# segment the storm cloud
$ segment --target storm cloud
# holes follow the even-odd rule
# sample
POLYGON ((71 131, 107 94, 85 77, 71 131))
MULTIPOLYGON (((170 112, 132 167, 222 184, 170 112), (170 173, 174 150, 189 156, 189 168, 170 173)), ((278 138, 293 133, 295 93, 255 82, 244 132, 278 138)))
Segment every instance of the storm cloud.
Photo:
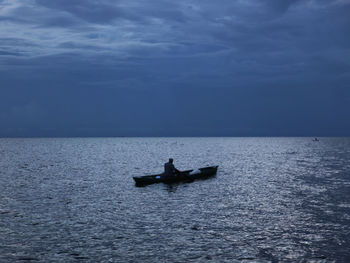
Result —
POLYGON ((221 1, 197 0, 183 1, 69 0, 0 0, 0 136, 342 136, 350 134, 350 1, 346 0, 275 0, 221 1))

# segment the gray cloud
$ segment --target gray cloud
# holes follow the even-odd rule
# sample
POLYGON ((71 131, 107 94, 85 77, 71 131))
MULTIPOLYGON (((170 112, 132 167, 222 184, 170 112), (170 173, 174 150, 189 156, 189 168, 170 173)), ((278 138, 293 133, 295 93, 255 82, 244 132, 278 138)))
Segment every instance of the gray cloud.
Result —
POLYGON ((107 1, 109 0, 101 1, 94 1, 88 0, 84 1, 80 0, 62 0, 54 1, 40 0, 36 0, 37 5, 42 6, 54 10, 63 11, 68 13, 72 15, 92 23, 107 23, 113 21, 114 19, 123 18, 124 14, 122 9, 118 7, 118 1, 107 1))
MULTIPOLYGON (((348 30, 348 20, 346 14, 325 26, 324 20, 336 17, 349 7, 345 3, 340 1, 336 4, 326 1, 321 5, 313 1, 251 1, 247 2, 235 1, 224 1, 219 5, 210 1, 195 1, 174 3, 169 1, 157 1, 152 3, 141 1, 131 3, 127 1, 53 1, 37 0, 30 1, 25 5, 16 0, 5 9, 3 17, 10 19, 22 19, 8 22, 8 30, 2 28, 1 32, 5 35, 18 38, 42 47, 41 50, 30 49, 34 55, 44 55, 71 52, 79 52, 79 47, 86 52, 88 46, 93 47, 91 51, 103 49, 115 56, 141 56, 140 50, 145 50, 144 55, 151 54, 147 49, 154 47, 155 55, 193 55, 193 53, 203 53, 203 46, 207 47, 206 53, 215 52, 217 48, 229 50, 233 48, 243 52, 266 52, 285 49, 291 47, 301 50, 317 44, 328 42, 327 34, 334 32, 332 26, 348 30), (326 7, 328 13, 322 12, 326 7), (292 47, 294 41, 298 46, 292 47), (314 38, 315 34, 319 34, 318 38, 314 38)), ((332 40, 346 46, 347 37, 336 36, 332 40)))
MULTIPOLYGON (((1 0, 0 5, 0 77, 2 93, 0 100, 2 116, 0 125, 6 127, 7 135, 17 135, 26 134, 26 126, 19 131, 19 124, 26 116, 17 113, 35 106, 37 119, 36 125, 43 135, 48 128, 55 134, 65 131, 65 135, 74 130, 90 130, 102 135, 112 131, 119 135, 127 131, 132 135, 142 135, 142 130, 148 135, 164 135, 245 135, 291 135, 309 134, 320 131, 324 134, 350 134, 350 124, 346 117, 349 113, 350 53, 350 2, 345 0, 332 1, 268 0, 236 1, 224 0, 219 3, 207 0, 173 1, 160 1, 62 0, 58 1, 40 0, 1 0)), ((27 124, 27 132, 35 133, 35 128, 27 124)))

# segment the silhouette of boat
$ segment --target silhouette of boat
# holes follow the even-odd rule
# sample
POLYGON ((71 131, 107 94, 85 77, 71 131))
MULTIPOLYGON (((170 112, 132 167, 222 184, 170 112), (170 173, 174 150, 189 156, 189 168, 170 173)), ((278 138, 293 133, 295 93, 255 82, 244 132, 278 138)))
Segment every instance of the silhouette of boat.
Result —
POLYGON ((209 177, 213 176, 217 173, 218 166, 212 166, 208 167, 200 168, 196 170, 191 170, 181 171, 178 175, 169 177, 164 177, 164 173, 153 175, 134 177, 133 178, 136 184, 136 186, 143 186, 156 183, 164 183, 168 184, 180 182, 191 182, 197 179, 205 179, 209 177))
POLYGON ((316 142, 317 141, 318 143, 319 139, 315 137, 315 138, 312 140, 316 142))

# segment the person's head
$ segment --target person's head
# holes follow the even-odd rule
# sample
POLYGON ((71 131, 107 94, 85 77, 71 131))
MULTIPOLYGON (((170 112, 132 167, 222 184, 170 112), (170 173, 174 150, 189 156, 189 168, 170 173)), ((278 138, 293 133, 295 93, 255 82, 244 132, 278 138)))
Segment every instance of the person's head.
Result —
POLYGON ((173 158, 169 158, 169 163, 173 163, 173 158))

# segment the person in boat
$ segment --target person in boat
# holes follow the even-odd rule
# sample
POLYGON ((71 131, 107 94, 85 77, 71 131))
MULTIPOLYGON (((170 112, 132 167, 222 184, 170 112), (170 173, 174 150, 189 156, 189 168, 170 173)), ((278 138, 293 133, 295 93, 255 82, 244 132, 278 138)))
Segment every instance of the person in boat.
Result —
POLYGON ((168 162, 164 164, 164 176, 169 177, 178 175, 181 172, 177 169, 176 169, 173 163, 173 159, 171 158, 170 157, 168 162))

